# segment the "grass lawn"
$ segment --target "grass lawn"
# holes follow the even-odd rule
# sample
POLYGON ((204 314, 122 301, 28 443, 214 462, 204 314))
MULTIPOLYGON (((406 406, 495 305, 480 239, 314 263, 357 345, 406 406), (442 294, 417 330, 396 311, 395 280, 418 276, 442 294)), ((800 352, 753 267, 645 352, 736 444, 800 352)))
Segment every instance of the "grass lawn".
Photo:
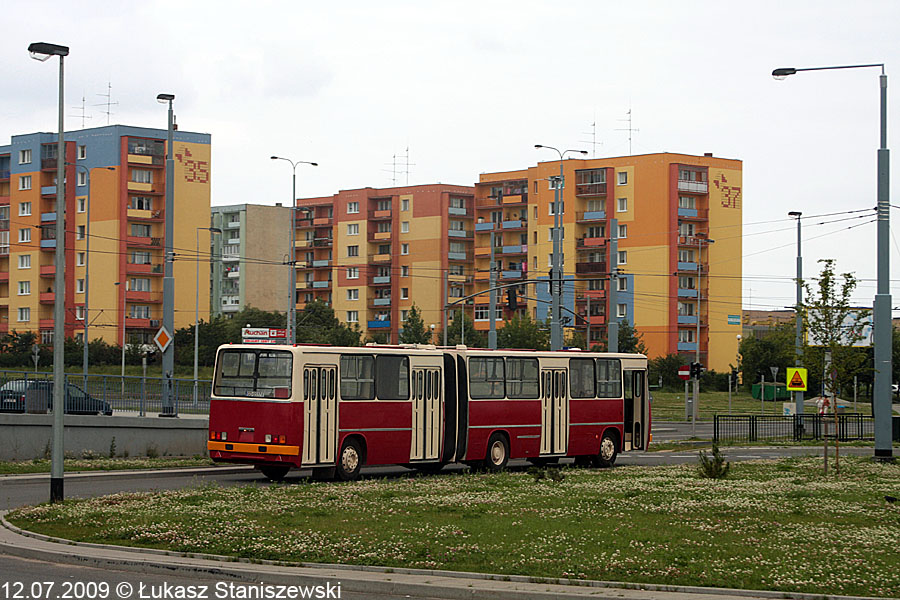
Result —
POLYGON ((823 476, 819 458, 735 463, 725 481, 699 478, 696 465, 606 469, 564 469, 562 482, 524 472, 493 474, 467 473, 339 483, 325 482, 235 487, 208 486, 154 493, 132 493, 19 509, 8 518, 20 527, 68 539, 293 562, 326 562, 529 575, 540 579, 569 578, 893 597, 900 593, 900 508, 883 500, 885 495, 900 496, 900 465, 875 463, 864 458, 843 458, 840 475, 823 476))
MULTIPOLYGON (((653 390, 652 395, 653 399, 652 414, 654 420, 675 421, 685 421, 685 402, 683 390, 679 392, 653 390)), ((769 400, 763 403, 758 399, 753 399, 749 393, 736 393, 732 392, 731 411, 735 414, 755 414, 778 415, 782 414, 782 405, 785 401, 780 399, 776 401, 769 400)), ((728 414, 729 409, 728 392, 705 392, 701 390, 699 404, 699 419, 704 420, 711 420, 714 414, 728 414)), ((856 412, 867 415, 871 415, 871 409, 868 399, 857 398, 856 412)), ((853 412, 853 402, 851 398, 841 403, 847 407, 847 412, 853 412)), ((812 414, 814 410, 812 406, 806 406, 806 413, 812 414)))
MULTIPOLYGON (((212 466, 213 462, 208 457, 165 457, 151 458, 147 457, 125 458, 115 458, 65 459, 64 468, 65 472, 80 471, 101 471, 147 469, 162 469, 182 467, 199 467, 212 466)), ((0 474, 50 473, 51 468, 51 461, 47 459, 36 459, 28 461, 0 461, 0 474)))

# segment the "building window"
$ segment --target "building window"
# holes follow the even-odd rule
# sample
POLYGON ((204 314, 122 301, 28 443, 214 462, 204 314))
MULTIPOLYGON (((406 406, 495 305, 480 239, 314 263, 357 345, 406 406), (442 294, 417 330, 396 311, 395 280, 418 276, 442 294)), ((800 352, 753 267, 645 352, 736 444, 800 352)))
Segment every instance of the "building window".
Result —
POLYGON ((629 291, 628 290, 627 279, 623 277, 619 277, 621 278, 617 278, 617 290, 623 292, 629 291))
POLYGON ((691 196, 680 196, 678 206, 679 208, 692 209, 696 209, 696 199, 691 196))
MULTIPOLYGON (((152 210, 152 198, 147 196, 130 196, 130 208, 137 210, 152 210)), ((238 218, 235 218, 234 221, 238 221, 238 218)))
POLYGON ((694 236, 695 232, 695 227, 694 223, 688 222, 680 222, 678 226, 679 230, 679 235, 686 237, 694 236))
POLYGON ((400 310, 400 318, 401 322, 406 322, 408 318, 408 310, 400 310))
POLYGON ((695 340, 695 331, 692 329, 680 329, 678 332, 678 341, 685 343, 693 343, 695 340))
POLYGON ((31 281, 18 281, 18 295, 22 296, 31 294, 31 281))
POLYGON ((628 198, 617 198, 617 212, 627 212, 628 208, 628 198))
POLYGON ((28 216, 32 215, 32 202, 19 202, 19 211, 18 216, 28 216))
POLYGON ((350 257, 358 257, 359 255, 359 246, 357 245, 349 245, 351 246, 347 246, 347 256, 350 257))
POLYGON ((617 307, 617 317, 620 318, 626 318, 627 316, 627 304, 618 304, 617 307))
POLYGON ((347 311, 346 314, 346 321, 349 323, 357 323, 358 321, 358 311, 347 311))
POLYGON ((86 199, 84 198, 78 198, 77 201, 77 211, 78 213, 82 213, 86 212, 86 199))
POLYGON ((80 169, 77 173, 77 185, 80 186, 85 186, 87 183, 87 173, 84 171, 80 171, 80 169))
POLYGON ((18 310, 18 316, 17 318, 18 322, 26 322, 30 321, 30 308, 23 308, 19 307, 18 310))
POLYGON ((588 281, 588 289, 593 291, 600 290, 605 290, 605 280, 599 279, 592 279, 588 281))
POLYGON ((77 279, 76 282, 76 293, 84 293, 85 291, 85 280, 83 279, 77 279))
POLYGON ((79 145, 81 146, 77 146, 77 159, 80 160, 86 159, 86 146, 84 145, 79 145))
POLYGON ((695 303, 680 302, 679 300, 678 305, 678 316, 695 316, 695 303))
POLYGON ((355 301, 359 299, 359 289, 348 289, 347 292, 347 300, 350 301, 355 301))
POLYGON ((19 177, 19 191, 26 190, 32 190, 32 179, 31 175, 23 175, 19 177))
MULTIPOLYGON (((551 216, 555 214, 554 211, 555 202, 551 202, 547 205, 549 210, 548 213, 551 216)), ((561 215, 565 214, 565 202, 560 200, 560 213, 561 215)))
POLYGON ((620 224, 618 227, 618 238, 621 239, 627 238, 627 224, 620 224))
POLYGON ((86 255, 85 252, 77 252, 76 255, 76 266, 85 266, 85 259, 86 255))
POLYGON ((347 274, 347 279, 358 279, 359 277, 359 271, 358 267, 348 267, 346 272, 347 274))
POLYGON ((404 198, 400 200, 401 204, 401 211, 408 211, 409 209, 409 200, 408 198, 404 198))
POLYGON ((348 202, 347 207, 347 214, 355 214, 359 213, 359 202, 348 202))
POLYGON ((347 235, 358 235, 359 233, 359 224, 348 224, 347 227, 347 235))
POLYGON ((151 184, 153 183, 153 174, 151 170, 145 169, 139 169, 135 168, 131 170, 131 181, 136 183, 151 184))
POLYGON ((131 307, 130 316, 131 318, 140 319, 150 319, 150 307, 146 305, 134 305, 131 307))
POLYGON ((694 250, 684 249, 680 249, 678 253, 678 258, 679 262, 694 262, 694 250))
POLYGON ((409 292, 408 288, 401 288, 401 299, 408 299, 409 297, 409 292))
POLYGON ((627 264, 627 251, 618 251, 617 256, 617 264, 622 265, 627 264))
POLYGON ((401 233, 408 233, 409 231, 409 222, 407 221, 403 221, 405 222, 401 222, 401 233))
POLYGON ((76 228, 76 238, 77 240, 81 240, 85 239, 85 225, 77 225, 76 228))
POLYGON ((19 231, 19 243, 27 243, 31 242, 31 228, 20 228, 19 231))
POLYGON ((130 281, 130 291, 134 291, 147 292, 151 291, 150 280, 149 278, 132 278, 130 281))
POLYGON ((19 150, 19 164, 30 164, 32 161, 32 150, 30 149, 19 150))
POLYGON ((149 252, 134 251, 131 255, 131 264, 151 264, 151 256, 149 252))
POLYGON ((376 230, 378 233, 390 233, 392 230, 392 224, 389 222, 378 222, 376 230))
POLYGON ((31 254, 20 254, 18 257, 18 269, 27 269, 31 268, 31 254))
MULTIPOLYGON (((75 316, 76 320, 84 320, 84 306, 75 306, 75 316)), ((83 331, 79 337, 76 333, 77 339, 83 339, 83 331)))
POLYGON ((449 287, 449 297, 454 298, 459 298, 463 297, 464 293, 463 292, 463 288, 457 287, 449 287))
POLYGON ((627 185, 628 181, 628 176, 627 172, 623 171, 619 172, 617 172, 617 184, 620 185, 627 185))
POLYGON ((409 253, 409 244, 407 243, 403 243, 405 244, 401 244, 401 255, 408 255, 409 253))
POLYGON ((401 268, 400 276, 403 277, 408 277, 409 275, 409 266, 407 265, 402 265, 401 268))

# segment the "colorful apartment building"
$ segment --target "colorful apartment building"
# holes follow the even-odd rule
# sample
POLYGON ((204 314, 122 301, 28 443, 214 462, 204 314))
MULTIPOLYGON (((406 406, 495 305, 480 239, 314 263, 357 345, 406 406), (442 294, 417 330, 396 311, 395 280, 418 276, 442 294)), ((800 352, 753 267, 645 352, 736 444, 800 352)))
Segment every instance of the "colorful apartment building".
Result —
MULTIPOLYGON (((67 217, 65 243, 65 336, 81 338, 83 334, 85 301, 88 296, 89 339, 101 338, 113 343, 150 343, 161 323, 165 236, 165 158, 166 130, 114 125, 65 133, 65 204, 67 217)), ((0 334, 13 330, 39 332, 42 343, 52 343, 53 326, 55 254, 57 135, 50 132, 12 136, 10 145, 0 147, 0 334)), ((210 193, 210 135, 176 130, 174 140, 174 222, 175 328, 185 327, 194 321, 196 285, 195 240, 197 227, 209 227, 210 193), (179 255, 192 257, 188 260, 178 260, 179 255)), ((209 296, 209 262, 201 264, 200 306, 202 318, 208 318, 209 296)))
POLYGON ((420 309, 426 326, 434 325, 435 333, 441 332, 445 302, 468 295, 472 289, 472 256, 474 209, 474 188, 466 186, 434 184, 380 189, 368 188, 344 191, 328 197, 297 200, 297 301, 300 308, 315 298, 329 302, 340 320, 358 324, 366 337, 396 344, 402 326, 413 303, 420 309))
MULTIPOLYGON (((200 246, 212 256, 210 297, 212 314, 216 316, 228 316, 249 307, 270 311, 286 312, 290 298, 289 291, 290 273, 286 258, 290 255, 291 241, 291 207, 243 204, 212 207, 211 226, 222 232, 213 234, 209 240, 210 246, 200 246)), ((208 240, 201 231, 201 245, 208 240)))
MULTIPOLYGON (((609 319, 629 320, 642 335, 651 357, 682 352, 686 362, 693 361, 699 345, 701 363, 722 371, 734 357, 741 326, 741 243, 742 161, 714 157, 664 153, 648 155, 590 159, 570 159, 562 162, 564 179, 561 213, 563 233, 563 323, 597 340, 605 338, 609 319), (616 285, 616 306, 609 306, 609 285, 616 285), (611 256, 614 236, 618 250, 611 256), (609 277, 615 267, 618 277, 609 277)), ((482 174, 475 190, 475 291, 488 289, 493 239, 496 285, 520 282, 521 309, 546 322, 550 305, 549 285, 538 281, 548 279, 552 249, 551 231, 554 225, 552 179, 560 174, 560 161, 549 161, 524 170, 482 174)), ((475 301, 474 314, 476 329, 489 329, 488 295, 484 294, 475 301)), ((505 302, 498 302, 497 328, 512 314, 505 302)))

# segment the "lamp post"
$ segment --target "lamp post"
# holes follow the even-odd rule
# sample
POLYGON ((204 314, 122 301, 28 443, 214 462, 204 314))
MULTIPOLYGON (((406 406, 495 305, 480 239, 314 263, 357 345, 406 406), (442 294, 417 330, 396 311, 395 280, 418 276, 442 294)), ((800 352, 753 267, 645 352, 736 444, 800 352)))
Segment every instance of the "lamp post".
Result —
POLYGON ((560 163, 560 170, 558 178, 555 182, 554 209, 554 226, 552 232, 553 249, 551 263, 552 274, 550 279, 551 307, 550 321, 551 341, 551 350, 562 350, 563 340, 560 309, 562 302, 562 286, 564 279, 562 272, 564 260, 562 252, 561 228, 562 220, 560 206, 564 184, 563 162, 565 154, 570 152, 586 155, 588 151, 567 149, 562 151, 554 147, 538 144, 534 144, 536 149, 550 149, 558 152, 560 163))
POLYGON ((59 56, 57 167, 57 175, 55 271, 53 360, 53 416, 52 435, 53 439, 51 459, 50 497, 51 502, 61 502, 64 498, 63 464, 64 456, 63 446, 65 387, 64 375, 65 301, 65 179, 64 116, 64 59, 69 53, 69 47, 53 44, 40 42, 30 44, 28 50, 32 58, 44 62, 52 56, 59 56))
POLYGON ((206 230, 210 232, 210 239, 215 234, 222 234, 222 229, 215 227, 196 227, 196 287, 195 310, 194 342, 193 387, 193 405, 196 407, 198 403, 198 361, 199 339, 199 293, 200 271, 199 267, 200 261, 199 238, 199 231, 206 230))
POLYGON ((287 158, 276 156, 271 156, 270 160, 283 160, 289 162, 292 167, 292 197, 290 206, 291 210, 291 229, 289 259, 288 263, 290 267, 290 282, 289 299, 286 323, 288 343, 292 345, 296 343, 296 268, 295 264, 296 242, 296 169, 299 164, 306 164, 317 167, 319 163, 306 161, 294 161, 287 158))
MULTIPOLYGON (((802 264, 801 241, 801 222, 802 212, 798 211, 789 211, 788 216, 797 219, 797 245, 796 268, 796 296, 795 319, 795 366, 800 367, 802 344, 802 331, 803 327, 801 311, 802 299, 802 264)), ((795 414, 800 416, 803 412, 803 399, 804 395, 802 391, 794 391, 795 405, 795 414)))
MULTIPOLYGON (((168 128, 167 126, 165 205, 165 261, 163 285, 163 327, 169 335, 174 336, 174 275, 173 271, 174 217, 174 163, 173 142, 174 120, 173 105, 174 95, 162 93, 157 96, 159 103, 168 103, 168 128)), ((172 400, 171 381, 174 369, 174 343, 170 342, 162 354, 163 385, 162 390, 162 411, 159 416, 172 417, 176 416, 172 400)))
MULTIPOLYGON (((122 333, 121 356, 121 367, 122 389, 124 395, 125 360, 126 332, 126 303, 127 285, 126 285, 120 289, 123 298, 122 303, 122 333)), ((126 283, 124 282, 114 282, 115 287, 126 283)))
POLYGON ((892 428, 891 389, 892 367, 892 316, 889 265, 890 236, 889 213, 890 209, 889 194, 889 151, 887 147, 887 79, 883 63, 803 68, 776 68, 771 74, 778 80, 802 71, 837 70, 875 67, 882 70, 879 78, 880 96, 880 144, 877 154, 877 291, 873 305, 875 346, 874 351, 875 370, 873 407, 875 442, 874 456, 878 459, 892 460, 892 428))
MULTIPOLYGON (((703 244, 707 244, 707 249, 710 244, 714 243, 714 240, 702 237, 698 234, 695 238, 698 245, 698 253, 697 312, 695 358, 695 362, 700 364, 700 346, 701 316, 702 288, 702 275, 703 271, 702 254, 703 244)), ((699 373, 693 382, 693 390, 692 423, 695 423, 699 414, 699 398, 700 378, 699 373)), ((707 305, 709 313, 709 302, 707 297, 707 305)), ((709 257, 707 252, 707 262, 709 257)), ((707 347, 707 357, 709 352, 707 347)))

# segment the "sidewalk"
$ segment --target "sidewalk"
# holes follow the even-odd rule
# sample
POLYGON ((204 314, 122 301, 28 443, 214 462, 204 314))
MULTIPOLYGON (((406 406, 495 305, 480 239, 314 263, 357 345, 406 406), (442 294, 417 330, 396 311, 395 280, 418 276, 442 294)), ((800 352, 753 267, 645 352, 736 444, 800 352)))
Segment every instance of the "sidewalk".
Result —
POLYGON ((711 588, 643 585, 612 582, 574 581, 571 585, 540 582, 524 576, 507 576, 409 569, 334 565, 283 566, 267 561, 251 563, 247 560, 196 554, 186 555, 155 550, 70 542, 19 530, 7 522, 3 511, 0 515, 0 552, 24 558, 59 563, 142 573, 177 574, 209 579, 231 578, 246 582, 263 582, 278 585, 319 585, 340 583, 342 591, 444 599, 533 600, 554 600, 559 598, 617 600, 712 600, 724 597, 737 597, 749 600, 795 598, 799 600, 846 599, 855 597, 711 588))

